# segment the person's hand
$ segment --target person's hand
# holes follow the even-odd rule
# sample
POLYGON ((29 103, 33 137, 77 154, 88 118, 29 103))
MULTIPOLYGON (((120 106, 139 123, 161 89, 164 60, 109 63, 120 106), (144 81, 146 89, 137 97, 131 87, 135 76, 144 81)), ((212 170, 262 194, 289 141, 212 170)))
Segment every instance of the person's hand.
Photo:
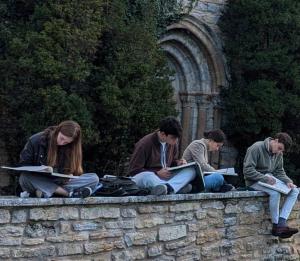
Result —
POLYGON ((296 185, 290 182, 290 183, 285 184, 290 188, 292 189, 298 187, 296 185))
POLYGON ((172 174, 171 173, 168 169, 164 168, 156 172, 159 177, 163 179, 168 179, 170 178, 172 174))
POLYGON ((274 185, 276 183, 276 179, 270 176, 267 177, 268 179, 267 183, 271 185, 274 185))
POLYGON ((177 161, 177 165, 179 165, 177 166, 187 164, 187 161, 185 159, 181 159, 177 161))

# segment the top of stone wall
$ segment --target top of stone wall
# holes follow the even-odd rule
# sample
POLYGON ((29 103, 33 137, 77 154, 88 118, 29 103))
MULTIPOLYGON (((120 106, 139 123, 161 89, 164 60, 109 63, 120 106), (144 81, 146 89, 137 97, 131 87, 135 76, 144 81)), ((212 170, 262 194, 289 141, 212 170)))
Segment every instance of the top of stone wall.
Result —
POLYGON ((220 193, 209 193, 187 194, 179 194, 160 196, 139 196, 117 197, 90 197, 85 199, 75 198, 49 198, 45 199, 35 198, 21 198, 13 196, 6 196, 0 197, 0 207, 19 206, 40 206, 63 205, 90 205, 111 204, 144 203, 159 202, 182 201, 190 201, 209 200, 214 199, 218 200, 222 199, 259 197, 266 196, 265 192, 253 191, 232 191, 234 192, 220 193))

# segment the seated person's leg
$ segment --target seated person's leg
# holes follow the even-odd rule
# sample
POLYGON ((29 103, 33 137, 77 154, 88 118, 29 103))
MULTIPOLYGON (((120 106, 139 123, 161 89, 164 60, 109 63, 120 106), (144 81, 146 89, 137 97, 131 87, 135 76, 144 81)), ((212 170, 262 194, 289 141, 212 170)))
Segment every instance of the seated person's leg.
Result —
POLYGON ((142 188, 149 188, 150 190, 150 194, 155 195, 164 195, 168 193, 168 187, 164 184, 166 184, 166 181, 161 179, 153 172, 149 171, 144 171, 146 172, 142 172, 134 176, 132 179, 137 185, 138 186, 142 188))
POLYGON ((29 174, 21 174, 20 178, 19 179, 20 186, 22 187, 23 191, 26 191, 30 193, 30 194, 34 194, 38 196, 39 197, 43 197, 48 198, 52 196, 56 191, 59 186, 55 183, 51 177, 42 176, 42 173, 41 175, 33 174, 27 173, 29 174))
POLYGON ((194 168, 192 167, 188 168, 186 168, 182 170, 177 172, 174 177, 173 177, 166 182, 171 186, 172 190, 173 188, 174 193, 176 193, 181 189, 192 181, 195 177, 196 173, 194 168))
POLYGON ((137 185, 142 188, 151 188, 161 184, 165 184, 167 182, 163 180, 162 180, 153 172, 149 171, 145 171, 138 174, 133 177, 133 181, 136 182, 137 185))
POLYGON ((69 192, 69 196, 72 197, 87 197, 91 195, 95 189, 99 182, 99 178, 96 173, 85 173, 80 176, 76 179, 71 179, 62 187, 65 189, 69 192))
POLYGON ((224 183, 224 177, 220 174, 216 173, 212 173, 214 174, 206 175, 204 176, 205 190, 207 192, 216 192, 220 191, 221 188, 224 183))
POLYGON ((283 223, 283 225, 287 225, 285 224, 297 200, 299 192, 298 188, 293 188, 288 195, 286 195, 284 202, 282 206, 282 208, 279 216, 283 223))

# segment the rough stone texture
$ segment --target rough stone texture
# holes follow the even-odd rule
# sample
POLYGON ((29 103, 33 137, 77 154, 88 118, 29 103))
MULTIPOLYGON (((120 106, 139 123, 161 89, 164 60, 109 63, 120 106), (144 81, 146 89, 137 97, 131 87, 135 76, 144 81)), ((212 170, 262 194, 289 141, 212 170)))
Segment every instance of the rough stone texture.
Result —
MULTIPOLYGON (((91 261, 158 260, 174 261, 201 260, 300 260, 300 235, 296 235, 289 239, 280 239, 273 237, 270 233, 271 226, 268 208, 268 199, 264 193, 258 192, 236 192, 229 193, 208 193, 185 195, 175 195, 155 197, 93 198, 71 200, 66 207, 66 199, 38 199, 0 198, 0 213, 12 219, 7 223, 2 223, 0 227, 0 260, 73 260, 91 261), (19 219, 17 213, 21 213, 19 219)), ((298 202, 290 217, 289 224, 300 225, 300 206, 298 202)))

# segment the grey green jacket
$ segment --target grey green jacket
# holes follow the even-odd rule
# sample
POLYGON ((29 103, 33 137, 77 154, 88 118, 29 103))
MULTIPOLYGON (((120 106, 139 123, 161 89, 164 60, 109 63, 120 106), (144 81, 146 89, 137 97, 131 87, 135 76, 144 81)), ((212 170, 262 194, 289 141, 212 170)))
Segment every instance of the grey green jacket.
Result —
POLYGON ((280 180, 286 183, 293 182, 286 174, 283 167, 283 157, 282 153, 278 154, 272 154, 269 149, 269 143, 272 138, 268 138, 263 141, 256 142, 248 148, 244 161, 243 166, 243 172, 245 180, 246 186, 250 186, 258 181, 267 182, 267 178, 264 174, 270 173, 271 174, 280 180))
POLYGON ((215 171, 215 170, 212 166, 208 164, 208 150, 207 146, 208 140, 203 138, 202 139, 191 142, 185 150, 182 157, 184 159, 188 162, 196 161, 201 167, 202 171, 215 171))

